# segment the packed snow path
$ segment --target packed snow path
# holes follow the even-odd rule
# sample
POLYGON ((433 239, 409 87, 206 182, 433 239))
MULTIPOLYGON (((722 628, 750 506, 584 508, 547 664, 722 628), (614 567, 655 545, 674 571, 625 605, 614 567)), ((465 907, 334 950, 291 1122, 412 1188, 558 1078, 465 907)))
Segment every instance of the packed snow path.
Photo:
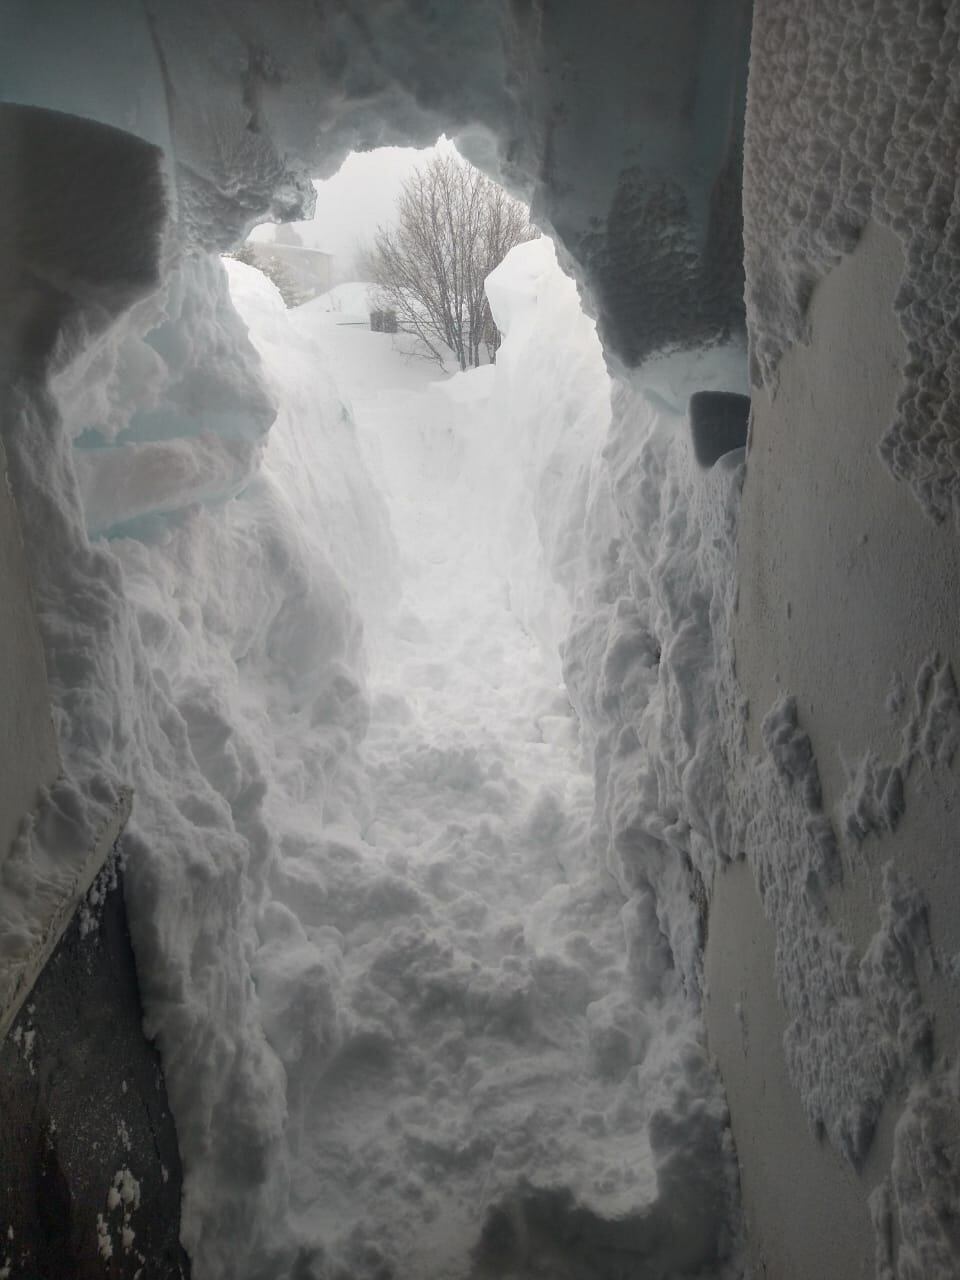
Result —
MULTIPOLYGON (((387 502, 400 556, 399 601, 369 627, 371 721, 365 745, 373 808, 362 842, 345 842, 329 872, 328 897, 314 927, 336 930, 343 955, 341 1022, 349 1029, 335 1058, 312 1079, 294 1180, 303 1190, 295 1205, 304 1237, 327 1242, 352 1268, 381 1258, 409 1276, 463 1275, 486 1226, 490 1265, 525 1268, 522 1197, 538 1190, 557 1196, 553 1216, 570 1210, 564 1192, 601 1217, 628 1218, 615 1250, 644 1251, 643 1212, 657 1194, 646 1134, 646 1113, 629 1072, 647 1036, 625 990, 622 901, 589 854, 592 781, 580 762, 576 726, 558 669, 511 611, 508 583, 496 559, 498 530, 486 476, 476 473, 485 456, 472 392, 462 405, 430 388, 438 369, 400 356, 389 337, 350 325, 333 312, 323 345, 341 390, 349 396, 362 448, 387 502), (503 1223, 488 1215, 502 1203, 503 1223)), ((610 1268, 609 1247, 598 1250, 597 1275, 610 1268)), ((486 371, 461 377, 477 384, 481 401, 486 371)))

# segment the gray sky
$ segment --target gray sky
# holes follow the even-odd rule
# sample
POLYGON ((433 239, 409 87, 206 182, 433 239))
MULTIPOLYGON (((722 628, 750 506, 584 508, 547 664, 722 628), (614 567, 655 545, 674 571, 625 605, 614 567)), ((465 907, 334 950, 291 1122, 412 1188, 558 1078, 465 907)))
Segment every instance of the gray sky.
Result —
MULTIPOLYGON (((315 183, 317 194, 316 212, 312 221, 289 224, 302 236, 304 244, 330 252, 336 256, 335 271, 340 276, 353 258, 358 241, 371 241, 378 225, 390 223, 401 185, 416 166, 426 164, 437 150, 453 146, 445 139, 441 139, 435 148, 419 151, 412 148, 382 148, 372 152, 350 154, 337 174, 325 181, 315 183)), ((251 233, 252 240, 268 241, 274 238, 275 224, 262 224, 251 233)))

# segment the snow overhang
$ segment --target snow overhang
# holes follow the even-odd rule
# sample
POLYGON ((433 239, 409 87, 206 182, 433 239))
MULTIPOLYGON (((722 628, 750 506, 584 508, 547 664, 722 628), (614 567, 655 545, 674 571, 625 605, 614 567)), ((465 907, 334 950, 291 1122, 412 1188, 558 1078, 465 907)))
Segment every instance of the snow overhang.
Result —
POLYGON ((557 241, 564 265, 576 276, 612 363, 634 366, 655 350, 699 345, 743 328, 740 190, 742 128, 751 7, 748 0, 648 0, 630 7, 608 0, 593 5, 484 0, 468 5, 427 6, 358 0, 320 8, 297 1, 147 0, 144 19, 98 1, 79 10, 64 0, 24 0, 8 7, 0 66, 0 98, 81 114, 136 134, 164 151, 175 174, 177 228, 185 249, 221 250, 232 246, 258 221, 302 218, 314 201, 310 178, 331 175, 350 150, 389 144, 429 144, 445 130, 474 161, 531 204, 534 219, 557 241))

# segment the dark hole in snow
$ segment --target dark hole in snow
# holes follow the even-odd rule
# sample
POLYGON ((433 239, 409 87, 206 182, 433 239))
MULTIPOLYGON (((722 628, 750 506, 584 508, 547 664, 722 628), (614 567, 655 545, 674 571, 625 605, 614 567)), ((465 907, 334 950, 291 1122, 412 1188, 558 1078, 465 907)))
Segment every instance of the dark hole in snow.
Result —
POLYGON ((692 394, 689 404, 689 414, 695 457, 702 467, 709 468, 727 453, 746 447, 750 407, 750 397, 731 392, 714 391, 703 391, 692 394))

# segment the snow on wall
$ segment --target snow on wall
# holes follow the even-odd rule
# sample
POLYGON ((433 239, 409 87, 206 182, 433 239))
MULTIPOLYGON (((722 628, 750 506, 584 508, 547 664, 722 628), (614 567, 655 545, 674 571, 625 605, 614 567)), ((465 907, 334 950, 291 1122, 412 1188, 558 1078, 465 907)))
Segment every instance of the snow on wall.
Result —
MULTIPOLYGON (((0 578, 3 584, 4 613, 0 633, 0 693, 4 710, 0 740, 3 759, 8 760, 0 784, 0 876, 4 875, 7 858, 22 819, 33 810, 39 789, 55 782, 60 768, 56 737, 52 723, 43 653, 35 619, 17 515, 7 479, 5 454, 0 446, 0 578)), ((6 980, 0 983, 0 1005, 5 1015, 10 1003, 6 980)), ((9 934, 14 923, 7 913, 1 931, 9 934)))
MULTIPOLYGON (((908 349, 900 396, 879 451, 894 475, 908 482, 926 511, 937 520, 958 516, 957 228, 957 63, 960 11, 955 3, 920 5, 868 0, 844 6, 800 6, 764 0, 756 6, 745 144, 744 225, 748 318, 754 379, 776 390, 778 362, 789 345, 803 338, 807 306, 817 281, 851 248, 870 219, 893 229, 904 247, 905 269, 894 304, 908 349)), ((921 976, 937 963, 928 934, 925 901, 907 875, 884 868, 877 932, 859 956, 829 920, 829 890, 840 869, 832 831, 821 809, 816 762, 790 699, 772 708, 762 728, 770 759, 752 778, 734 807, 735 840, 752 862, 766 910, 777 930, 777 968, 781 999, 791 1019, 785 1040, 787 1063, 811 1122, 856 1167, 870 1151, 884 1100, 895 1090, 907 1091, 907 1102, 894 1130, 891 1170, 871 1198, 879 1276, 952 1275, 957 1271, 957 1246, 947 1226, 960 1202, 960 1174, 952 1147, 955 1069, 935 1056, 932 1019, 921 998, 921 976), (936 1160, 921 1149, 940 1125, 936 1160)), ((902 815, 904 783, 916 766, 943 768, 956 752, 958 703, 950 666, 935 655, 918 670, 900 752, 885 760, 868 753, 853 776, 840 808, 848 833, 858 840, 895 828, 902 815)), ((723 683, 732 695, 723 720, 737 724, 733 677, 723 683)), ((908 705, 904 691, 895 692, 892 706, 908 705)))
POLYGON ((906 267, 895 305, 909 347, 903 389, 880 451, 895 475, 908 481, 931 516, 960 518, 960 483, 958 479, 960 380, 957 359, 956 241, 960 216, 955 159, 960 92, 955 72, 960 28, 960 10, 956 4, 862 0, 846 5, 799 6, 777 0, 764 0, 756 5, 746 146, 744 208, 746 287, 755 377, 773 385, 778 361, 787 346, 802 337, 807 304, 815 282, 853 246, 869 218, 894 229, 904 245, 906 267))
MULTIPOLYGON (((721 467, 711 472, 705 487, 692 461, 680 411, 644 385, 617 390, 613 424, 604 452, 608 472, 606 501, 613 511, 591 513, 589 526, 615 530, 613 538, 590 537, 606 553, 564 646, 564 677, 590 734, 597 791, 597 818, 611 871, 625 891, 648 894, 669 949, 677 980, 694 1005, 699 1001, 707 893, 718 859, 729 856, 725 768, 719 745, 716 694, 725 591, 731 575, 737 477, 721 467), (716 508, 717 536, 706 539, 703 523, 716 508)), ((726 378, 730 352, 717 351, 713 377, 726 378)))
MULTIPOLYGON (((147 139, 135 156, 114 132, 72 136, 70 213, 43 224, 65 170, 20 168, 9 183, 38 182, 28 224, 51 228, 31 241, 18 296, 44 301, 3 425, 29 546, 68 779, 49 820, 60 850, 131 780, 138 794, 128 885, 149 1020, 163 1045, 188 1168, 185 1228, 200 1274, 285 1274, 301 1247, 284 1209, 297 1195, 296 1118, 314 1063, 333 1060, 343 978, 334 934, 307 930, 316 831, 281 830, 284 801, 311 796, 322 810, 322 856, 342 874, 332 888, 347 897, 372 796, 359 754, 369 718, 358 612, 375 612, 397 564, 379 501, 335 387, 312 373, 311 341, 260 295, 260 349, 293 347, 298 361, 271 390, 229 308, 219 267, 191 254, 232 241, 256 219, 302 214, 310 198, 306 174, 327 172, 355 142, 431 141, 442 128, 532 203, 596 308, 607 354, 623 364, 735 328, 738 4, 678 4, 638 6, 607 21, 580 7, 461 6, 455 20, 390 4, 306 14, 297 6, 174 4, 149 5, 149 48, 140 22, 98 5, 81 33, 60 4, 17 5, 4 45, 4 96, 85 114, 147 139), (113 153, 129 179, 127 210, 101 198, 118 184, 81 179, 113 153), (102 62, 120 42, 136 75, 104 78, 102 62), (54 395, 45 383, 50 347, 66 317, 54 395), (264 443, 274 404, 292 391, 295 406, 264 443), (650 142, 640 169, 627 151, 650 142), (70 39, 45 41, 43 23, 70 39), (116 536, 90 544, 87 528, 116 536)), ((820 805, 815 761, 788 700, 767 716, 761 765, 747 761, 727 634, 738 467, 698 474, 680 432, 686 393, 741 383, 737 345, 651 363, 620 381, 603 456, 594 449, 607 398, 580 319, 539 350, 531 305, 562 311, 565 286, 530 252, 522 269, 493 281, 494 304, 513 333, 488 401, 523 435, 515 486, 491 500, 513 519, 506 576, 512 603, 546 650, 571 621, 562 661, 597 788, 593 848, 621 895, 627 966, 648 1021, 641 1027, 612 999, 593 1014, 593 1042, 608 1062, 644 1043, 636 1133, 645 1133, 660 1207, 676 1204, 681 1234, 705 1201, 715 1208, 696 1258, 662 1255, 663 1267, 696 1266, 721 1245, 730 1185, 722 1101, 704 1059, 696 1011, 708 881, 719 858, 746 854, 777 930, 789 1063, 812 1121, 855 1165, 864 1159, 884 1096, 926 1054, 927 1030, 915 980, 926 949, 922 903, 890 875, 874 942, 857 958, 826 921, 822 900, 836 857, 820 805), (569 537, 582 518, 588 535, 580 548, 569 537)), ((811 286, 872 216, 895 227, 909 249, 899 313, 911 346, 905 393, 884 452, 936 516, 955 508, 953 308, 937 281, 951 278, 954 5, 859 4, 802 10, 770 1, 759 6, 747 149, 746 259, 754 374, 773 381, 780 353, 800 335, 811 286)), ((951 1208, 952 1172, 919 1163, 920 1134, 955 1108, 954 1079, 915 1084, 875 1212, 881 1246, 896 1213, 902 1270, 951 1265, 949 1243, 924 1209, 925 1198, 951 1208)), ((512 1196, 499 1168, 483 1258, 493 1264, 504 1223, 537 1242, 580 1211, 556 1187, 512 1196)), ((877 773, 851 801, 852 820, 868 826, 890 811, 877 773)), ((374 1275, 385 1260, 359 1240, 347 1265, 374 1275)), ((646 1249, 665 1221, 652 1212, 631 1225, 646 1249)), ((326 1274, 313 1242, 299 1253, 300 1274, 326 1274)), ((454 782, 470 761, 451 754, 454 782)))

